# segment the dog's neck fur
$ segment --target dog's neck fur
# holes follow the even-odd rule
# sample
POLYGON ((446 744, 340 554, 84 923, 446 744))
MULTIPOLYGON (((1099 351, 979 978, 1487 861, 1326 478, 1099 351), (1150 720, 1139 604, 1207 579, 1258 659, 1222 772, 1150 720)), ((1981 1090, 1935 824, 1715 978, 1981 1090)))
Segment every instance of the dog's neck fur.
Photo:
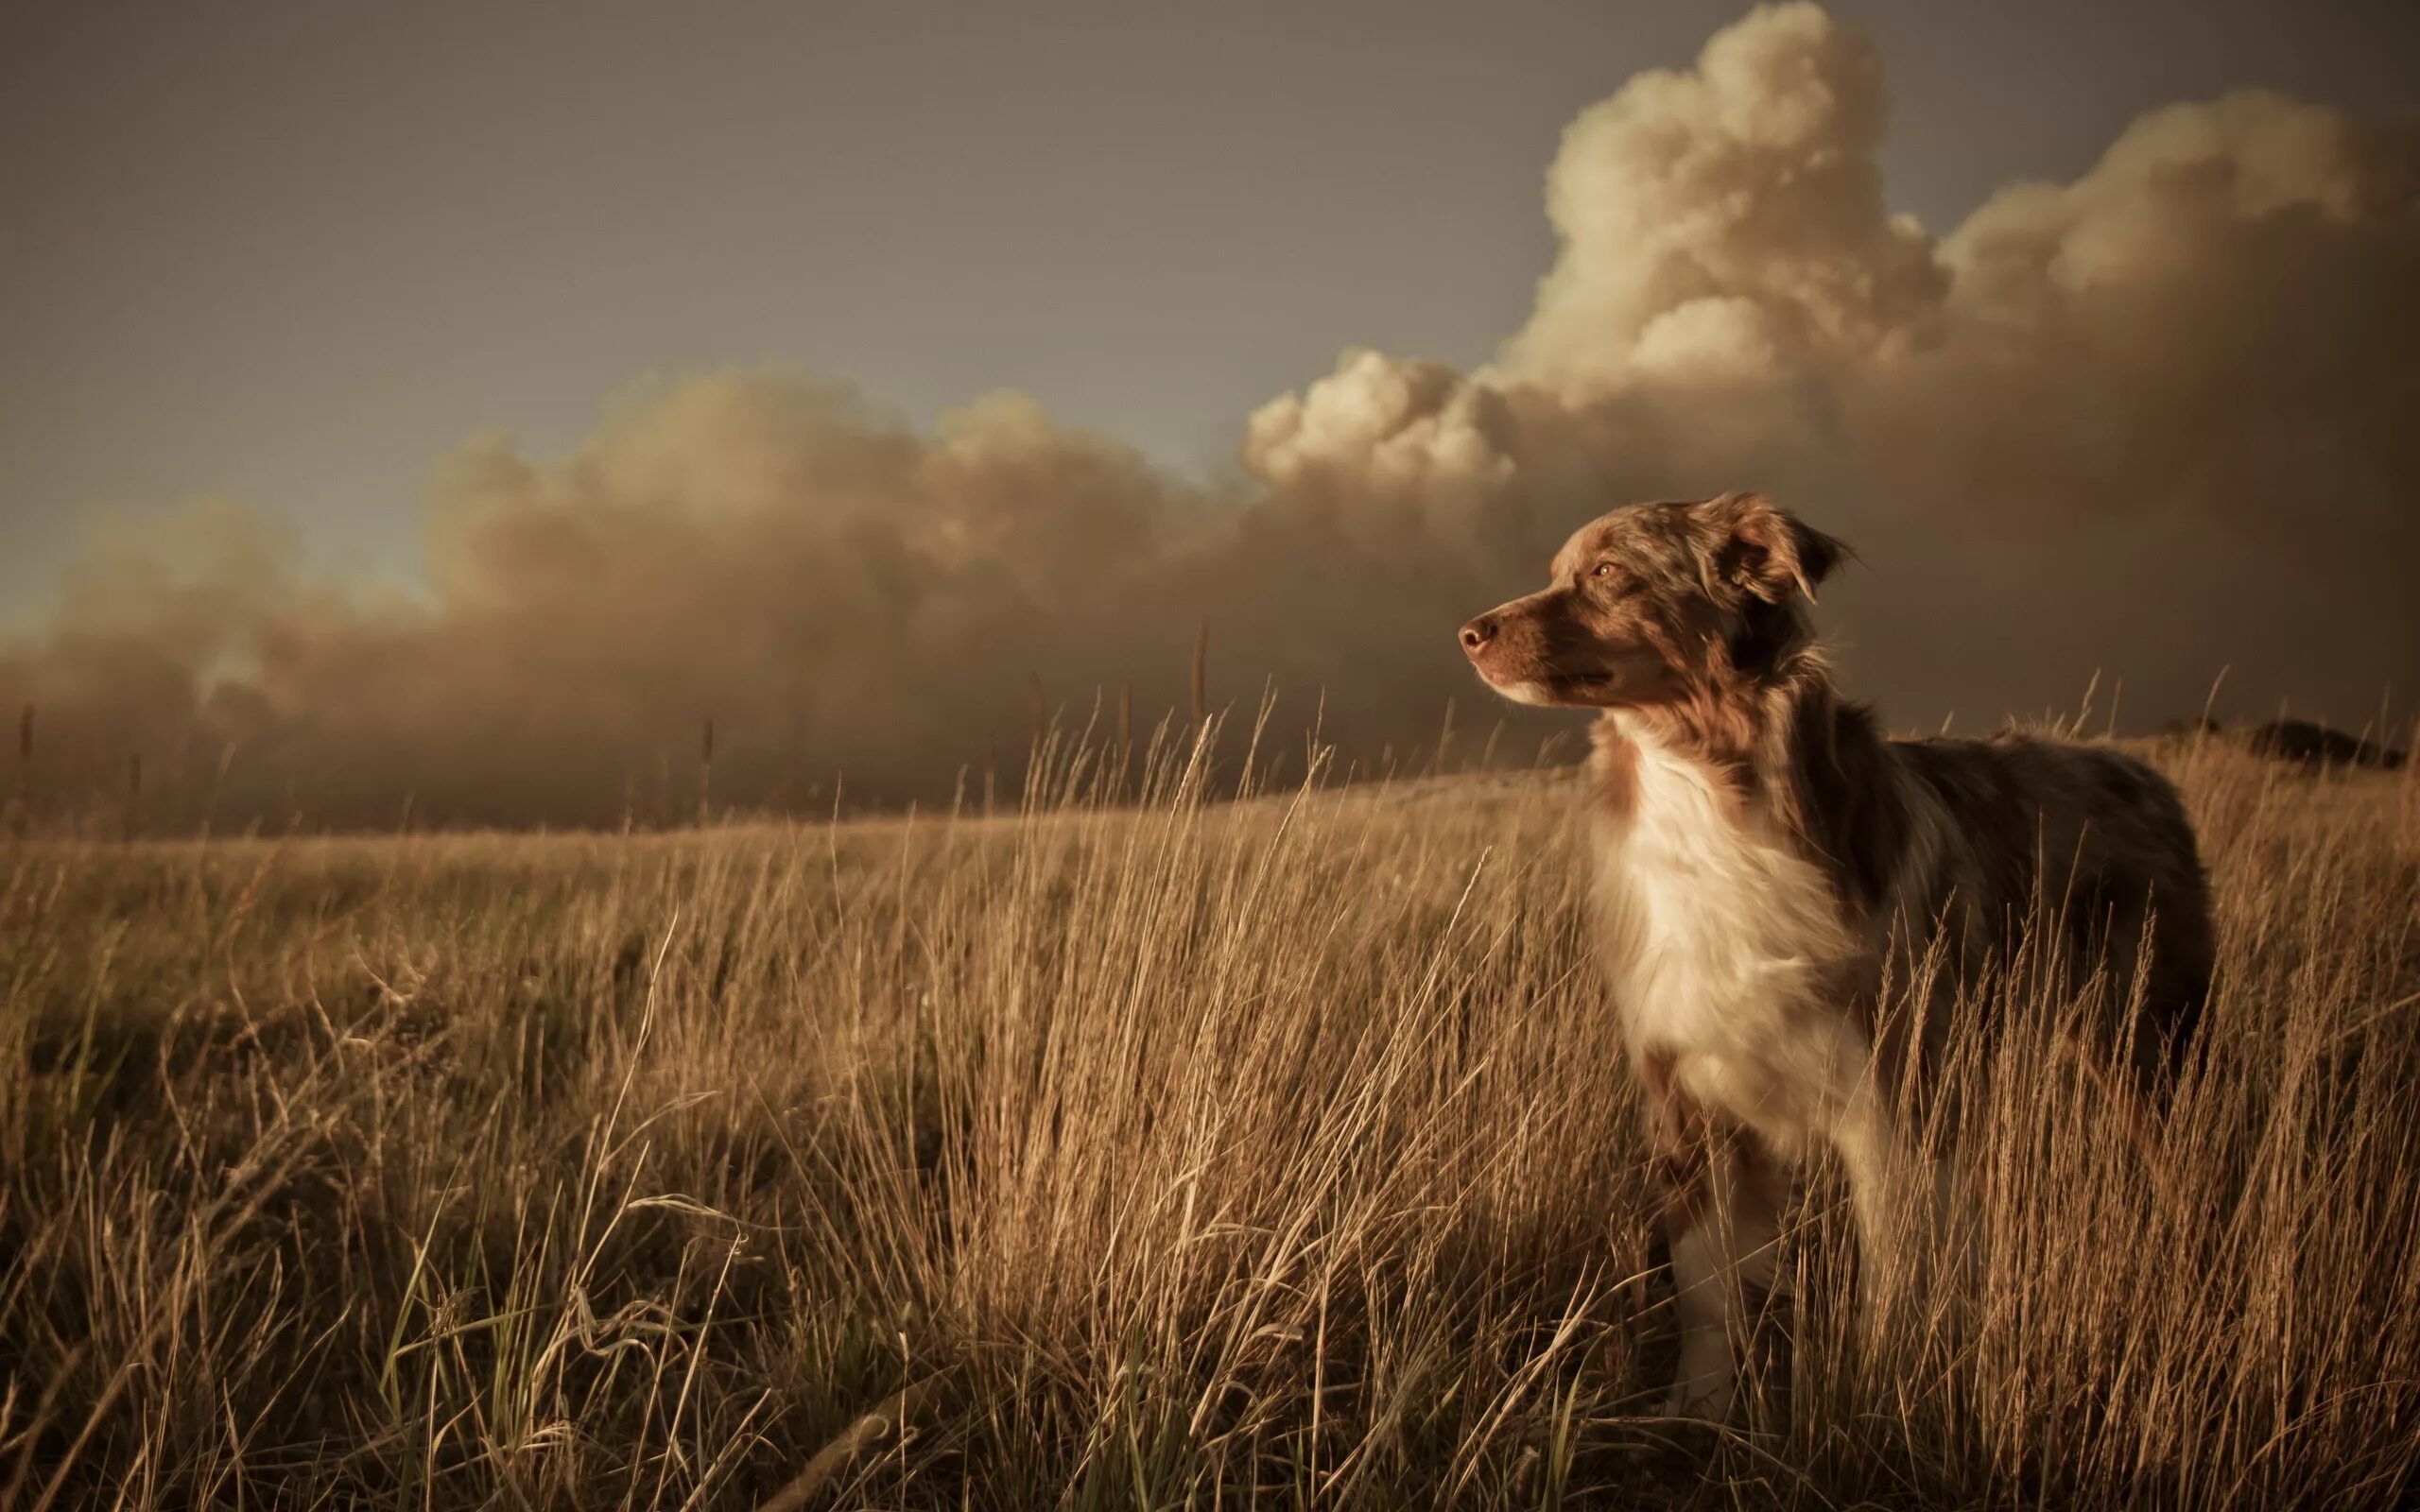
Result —
POLYGON ((1742 815, 1761 810, 1832 880, 1843 904, 1861 912, 1876 905, 1887 892, 1906 841, 1908 813, 1886 746, 1867 709, 1839 697, 1825 659, 1797 610, 1776 606, 1762 631, 1714 648, 1708 664, 1692 675, 1680 696, 1652 704, 1605 711, 1592 731, 1592 768, 1598 808, 1609 819, 1625 817, 1634 802, 1640 739, 1709 770, 1740 802, 1742 815))

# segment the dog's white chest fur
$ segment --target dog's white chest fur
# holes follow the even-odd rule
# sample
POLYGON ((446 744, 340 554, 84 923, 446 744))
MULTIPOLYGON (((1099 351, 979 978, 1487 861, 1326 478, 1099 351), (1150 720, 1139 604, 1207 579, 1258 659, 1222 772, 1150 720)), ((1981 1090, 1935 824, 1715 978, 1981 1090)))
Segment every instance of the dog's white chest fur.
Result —
POLYGON ((1624 720, 1634 766, 1628 812, 1599 815, 1595 824, 1593 898, 1603 962, 1634 1057, 1669 1057, 1674 1077, 1690 1095, 1728 1109, 1793 1156, 1827 1133, 1865 1070, 1865 1037, 1837 1000, 1843 964, 1856 953, 1826 876, 1795 852, 1768 818, 1723 788, 1720 775, 1664 747, 1624 720))

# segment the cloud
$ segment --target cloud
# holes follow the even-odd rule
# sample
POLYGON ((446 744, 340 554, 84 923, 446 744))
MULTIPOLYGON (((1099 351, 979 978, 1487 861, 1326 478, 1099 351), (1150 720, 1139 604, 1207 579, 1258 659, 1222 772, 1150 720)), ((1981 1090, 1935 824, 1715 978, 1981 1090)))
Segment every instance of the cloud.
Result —
POLYGON ((1887 215, 1875 156, 1886 115, 1879 71, 1870 50, 1811 5, 1767 9, 1714 37, 1691 72, 1650 72, 1582 113, 1568 128, 1547 181, 1548 210, 1563 253, 1540 286, 1533 317, 1503 352, 1507 372, 1578 396, 1641 383, 1776 380, 1813 360, 1879 356, 1922 330, 1947 282, 1928 242, 1913 222, 1887 215))
POLYGON ((1529 321, 1489 368, 1465 376, 1358 352, 1305 392, 1261 412, 1288 449, 1247 448, 1247 462, 1272 483, 1305 474, 1369 497, 1398 498, 1410 487, 1397 454, 1455 437, 1449 486, 1426 485, 1464 511, 1585 513, 1582 502, 1764 487, 1858 543, 1869 567, 1842 593, 1856 679, 1917 718, 1952 706, 1984 717, 2071 701, 2096 667, 2125 678, 2145 713, 2192 712, 2221 667, 2255 709, 2282 697, 2356 722, 2420 670, 2420 614, 2394 565, 2420 546, 2420 446, 2406 421, 2420 395, 2420 131, 2411 118, 2371 122, 2256 90, 2144 114, 2075 182, 2008 185, 1939 241, 1887 209, 1875 159, 1884 103, 1871 51, 1813 5, 1761 9, 1711 40, 1693 71, 1644 74, 1572 123, 1548 180, 1560 252, 1529 321), (1297 410, 1359 419, 1311 432, 1278 423, 1297 410), (1455 417, 1510 413, 1518 422, 1472 427, 1455 417))
POLYGON ((2420 672, 2420 600, 2402 579, 2420 541, 2420 130, 2253 91, 2144 114, 2076 181, 2008 185, 1941 238, 1890 211, 1875 155, 1886 125, 1884 86, 1870 48, 1811 4, 1761 9, 1711 39, 1693 68, 1641 75, 1571 123, 1547 180, 1560 250, 1527 322, 1481 370, 1362 350, 1249 418, 1235 483, 1177 476, 1113 439, 1059 425, 1027 398, 996 394, 918 432, 837 387, 765 370, 694 374, 625 394, 571 455, 531 458, 503 437, 475 438, 440 464, 428 506, 427 591, 397 599, 306 578, 285 526, 223 503, 102 536, 40 635, 0 650, 0 699, 40 706, 45 779, 65 792, 147 750, 157 803, 337 822, 430 817, 598 822, 693 804, 701 722, 717 722, 717 793, 735 802, 813 806, 836 769, 868 800, 946 796, 966 768, 1019 771, 1037 700, 1083 712, 1130 686, 1146 719, 1181 705, 1197 616, 1209 615, 1217 701, 1279 689, 1284 728, 1311 719, 1365 759, 1433 737, 1453 696, 1465 725, 1509 717, 1472 687, 1450 641, 1461 618, 1530 581, 1566 529, 1614 503, 1760 486, 1857 544, 1867 565, 1828 594, 1853 682, 1904 724, 2069 704, 2096 667, 2124 679, 2140 717, 2194 713, 2221 665, 2249 713, 2295 707, 2355 724, 2420 672))

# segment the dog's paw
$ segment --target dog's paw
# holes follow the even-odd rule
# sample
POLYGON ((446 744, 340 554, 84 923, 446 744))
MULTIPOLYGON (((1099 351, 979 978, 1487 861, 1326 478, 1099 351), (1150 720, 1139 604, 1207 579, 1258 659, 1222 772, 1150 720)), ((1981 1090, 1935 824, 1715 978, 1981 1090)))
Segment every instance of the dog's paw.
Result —
POLYGON ((1694 1421, 1720 1424, 1728 1419, 1736 1399, 1736 1379, 1725 1377, 1685 1379, 1676 1383, 1654 1412, 1654 1416, 1670 1421, 1685 1422, 1694 1421))

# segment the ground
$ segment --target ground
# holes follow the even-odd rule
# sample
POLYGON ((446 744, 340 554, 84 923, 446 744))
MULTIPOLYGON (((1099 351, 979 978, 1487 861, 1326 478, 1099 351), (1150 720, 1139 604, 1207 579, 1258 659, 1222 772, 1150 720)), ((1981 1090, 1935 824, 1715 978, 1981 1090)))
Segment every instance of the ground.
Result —
POLYGON ((898 1392, 905 1429, 849 1440, 806 1500, 835 1506, 2394 1505, 2420 1485, 2420 783, 2409 775, 2311 773, 2198 737, 2160 747, 2202 827, 2221 908, 2222 969, 2204 1049, 2152 1148, 2116 1136, 2100 1088, 2049 1048, 2053 1004, 1970 1064, 1978 1245, 1970 1278, 1884 1347, 1859 1342, 1838 1179, 1818 1169, 1794 1214, 1754 1400, 1723 1429, 1647 1417, 1670 1353, 1647 1177, 1613 1027, 1581 947, 1571 784, 1548 778, 1397 784, 1210 803, 1180 763, 1140 785, 1017 812, 620 835, 0 842, 0 1506, 752 1506, 898 1392))

